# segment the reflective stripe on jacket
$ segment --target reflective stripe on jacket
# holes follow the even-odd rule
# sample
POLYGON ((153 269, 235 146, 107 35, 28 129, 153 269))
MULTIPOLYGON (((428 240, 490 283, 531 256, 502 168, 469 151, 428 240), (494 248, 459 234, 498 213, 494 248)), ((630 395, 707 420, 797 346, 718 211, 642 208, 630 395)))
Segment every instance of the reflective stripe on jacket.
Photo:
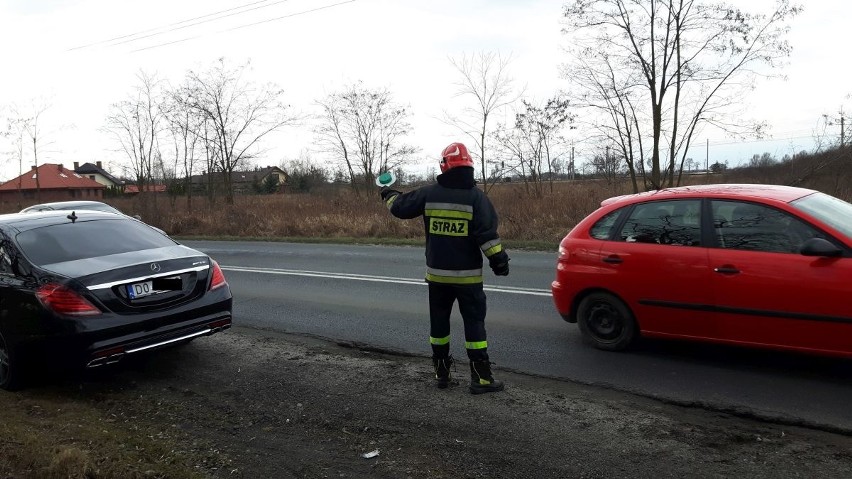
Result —
POLYGON ((433 283, 454 284, 476 284, 482 282, 483 253, 487 258, 504 250, 497 232, 499 220, 491 202, 480 189, 475 187, 472 168, 460 167, 451 169, 438 177, 438 182, 404 194, 393 193, 386 198, 385 204, 393 215, 399 218, 408 219, 422 216, 425 228, 427 268, 426 280, 433 283))

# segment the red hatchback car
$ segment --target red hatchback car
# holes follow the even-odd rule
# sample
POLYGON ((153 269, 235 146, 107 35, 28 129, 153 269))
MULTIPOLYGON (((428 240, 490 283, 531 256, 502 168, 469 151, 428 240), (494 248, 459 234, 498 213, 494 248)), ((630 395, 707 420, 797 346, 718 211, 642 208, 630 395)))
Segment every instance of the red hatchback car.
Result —
POLYGON ((567 322, 577 322, 584 340, 603 350, 622 350, 639 337, 679 338, 839 356, 852 357, 852 204, 814 190, 774 185, 725 184, 683 187, 611 198, 602 202, 601 207, 579 223, 561 242, 552 294, 557 310, 567 322))

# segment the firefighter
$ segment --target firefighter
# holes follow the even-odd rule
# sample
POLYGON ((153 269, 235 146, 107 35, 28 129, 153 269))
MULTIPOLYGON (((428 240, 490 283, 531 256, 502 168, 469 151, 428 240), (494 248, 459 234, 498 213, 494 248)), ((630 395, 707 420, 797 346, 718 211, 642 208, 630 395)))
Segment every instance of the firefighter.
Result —
POLYGON ((452 143, 443 150, 437 183, 404 194, 385 186, 381 188, 381 198, 393 216, 403 219, 423 217, 426 240, 426 280, 429 288, 430 340, 436 382, 439 388, 446 388, 450 383, 454 360, 450 352, 450 318, 454 302, 458 302, 464 325, 465 347, 470 363, 471 382, 470 393, 478 394, 503 390, 504 382, 494 379, 490 366, 484 322, 486 315, 486 298, 483 288, 483 253, 487 258, 494 275, 505 276, 509 274, 509 258, 498 235, 498 217, 488 197, 477 187, 474 178, 474 164, 465 145, 461 143, 452 143))

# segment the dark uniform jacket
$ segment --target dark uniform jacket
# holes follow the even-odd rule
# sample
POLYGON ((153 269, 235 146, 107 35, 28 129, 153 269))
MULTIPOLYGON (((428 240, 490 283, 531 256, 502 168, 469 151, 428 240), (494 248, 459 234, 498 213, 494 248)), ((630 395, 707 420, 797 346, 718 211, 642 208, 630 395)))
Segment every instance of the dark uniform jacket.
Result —
POLYGON ((384 196, 385 204, 393 215, 404 220, 422 216, 426 235, 427 281, 435 283, 456 284, 482 284, 483 253, 488 258, 491 266, 509 261, 498 235, 498 217, 488 197, 476 186, 472 167, 455 167, 438 176, 437 183, 404 194, 390 189, 384 196))

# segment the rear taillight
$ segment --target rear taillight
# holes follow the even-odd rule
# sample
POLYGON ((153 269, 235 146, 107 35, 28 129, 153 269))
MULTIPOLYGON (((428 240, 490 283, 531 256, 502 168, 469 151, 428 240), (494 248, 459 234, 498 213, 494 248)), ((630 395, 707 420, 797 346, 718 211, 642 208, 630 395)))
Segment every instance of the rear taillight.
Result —
POLYGON ((224 275, 222 271, 217 262, 211 260, 212 268, 212 278, 208 290, 213 290, 223 286, 227 285, 224 275))
POLYGON ((101 314, 101 311, 82 296, 69 288, 59 284, 53 283, 42 285, 36 292, 36 296, 43 305, 49 309, 61 315, 74 316, 89 316, 101 314))

